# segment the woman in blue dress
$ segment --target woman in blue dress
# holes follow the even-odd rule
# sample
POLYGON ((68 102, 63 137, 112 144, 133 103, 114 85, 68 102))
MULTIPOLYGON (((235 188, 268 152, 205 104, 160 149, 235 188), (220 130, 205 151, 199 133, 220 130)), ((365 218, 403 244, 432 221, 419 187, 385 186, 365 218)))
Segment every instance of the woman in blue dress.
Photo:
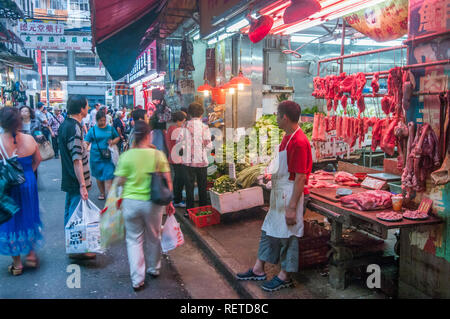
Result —
POLYGON ((9 189, 8 194, 16 203, 20 209, 11 219, 0 225, 0 255, 12 256, 14 262, 8 267, 8 271, 13 275, 20 275, 23 271, 23 267, 21 255, 26 255, 25 266, 34 268, 38 266, 38 258, 34 250, 40 246, 42 239, 42 224, 40 218, 38 192, 36 179, 34 174, 41 161, 41 157, 37 143, 31 135, 21 133, 22 125, 21 115, 17 108, 6 107, 0 110, 0 125, 4 131, 0 136, 0 148, 3 147, 0 157, 4 156, 9 158, 16 155, 23 168, 26 181, 22 184, 18 186, 14 186, 9 189))
POLYGON ((102 154, 101 150, 106 150, 110 146, 116 145, 120 141, 120 137, 115 128, 112 127, 106 123, 106 115, 104 111, 99 111, 96 115, 96 125, 90 129, 85 137, 85 141, 89 144, 91 144, 90 153, 90 165, 91 175, 96 178, 97 184, 99 188, 100 192, 99 200, 105 200, 105 195, 109 192, 114 176, 115 167, 111 158, 105 158, 102 154))

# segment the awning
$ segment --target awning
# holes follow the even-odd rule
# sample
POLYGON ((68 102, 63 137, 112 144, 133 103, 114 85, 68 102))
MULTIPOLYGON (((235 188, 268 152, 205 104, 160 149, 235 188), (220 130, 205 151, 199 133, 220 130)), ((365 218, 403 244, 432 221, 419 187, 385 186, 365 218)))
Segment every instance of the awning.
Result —
POLYGON ((147 31, 152 25, 167 2, 167 0, 101 0, 90 0, 91 18, 93 40, 93 44, 97 49, 97 53, 113 79, 117 80, 128 74, 133 67, 138 56, 145 47, 141 42, 147 31))
POLYGON ((15 20, 24 18, 24 14, 21 10, 13 0, 0 0, 0 18, 6 18, 13 19, 15 20))
POLYGON ((117 82, 115 88, 115 95, 134 95, 134 91, 127 83, 123 82, 117 82))
POLYGON ((31 70, 35 69, 35 65, 34 60, 28 57, 21 56, 16 54, 12 54, 11 52, 1 51, 0 54, 0 63, 2 63, 8 66, 14 67, 31 70))

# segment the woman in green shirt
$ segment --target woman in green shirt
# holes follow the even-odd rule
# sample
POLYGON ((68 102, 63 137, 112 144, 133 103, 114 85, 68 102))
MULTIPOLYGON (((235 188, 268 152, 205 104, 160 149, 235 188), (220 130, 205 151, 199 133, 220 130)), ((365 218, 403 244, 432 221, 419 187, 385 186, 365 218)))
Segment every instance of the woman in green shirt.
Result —
MULTIPOLYGON (((130 267, 130 272, 133 288, 137 290, 143 288, 146 272, 154 276, 158 276, 161 268, 161 229, 164 206, 155 205, 150 201, 151 187, 151 178, 148 173, 162 172, 168 182, 169 188, 173 190, 169 164, 165 155, 160 151, 150 148, 150 126, 143 121, 137 121, 135 125, 135 146, 121 155, 115 172, 118 185, 123 187, 122 199, 123 197, 122 209, 125 223, 127 250, 130 267), (144 254, 144 246, 149 248, 148 253, 144 254), (146 244, 144 245, 144 234, 146 234, 146 244)), ((175 214, 175 209, 171 203, 166 208, 167 215, 175 214)))

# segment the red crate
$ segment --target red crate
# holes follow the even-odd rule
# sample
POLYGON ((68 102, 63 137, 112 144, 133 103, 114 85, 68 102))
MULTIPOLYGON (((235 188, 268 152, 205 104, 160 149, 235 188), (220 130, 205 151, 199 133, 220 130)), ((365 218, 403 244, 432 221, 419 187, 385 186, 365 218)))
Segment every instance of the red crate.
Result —
POLYGON ((220 222, 220 213, 211 206, 202 206, 204 207, 200 207, 189 209, 188 210, 189 216, 190 218, 198 228, 200 228, 212 225, 219 224, 220 222), (200 216, 196 216, 196 214, 200 212, 204 212, 205 211, 212 211, 212 214, 208 215, 200 216))

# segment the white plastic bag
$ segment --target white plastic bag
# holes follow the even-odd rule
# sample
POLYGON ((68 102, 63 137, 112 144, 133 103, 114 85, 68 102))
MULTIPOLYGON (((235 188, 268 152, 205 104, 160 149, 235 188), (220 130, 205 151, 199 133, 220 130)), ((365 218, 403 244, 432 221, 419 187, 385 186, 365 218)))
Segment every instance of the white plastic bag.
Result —
POLYGON ((100 210, 94 203, 89 200, 81 200, 74 212, 65 226, 66 252, 68 254, 89 253, 87 252, 96 253, 102 253, 100 238, 100 227, 99 223, 100 219, 100 210))
POLYGON ((111 159, 114 165, 114 166, 118 166, 117 165, 119 158, 119 151, 117 145, 113 145, 108 147, 111 153, 111 159))
POLYGON ((165 253, 178 247, 184 244, 184 237, 179 224, 176 219, 174 215, 167 216, 167 218, 165 223, 163 227, 161 242, 161 247, 163 252, 165 253))

